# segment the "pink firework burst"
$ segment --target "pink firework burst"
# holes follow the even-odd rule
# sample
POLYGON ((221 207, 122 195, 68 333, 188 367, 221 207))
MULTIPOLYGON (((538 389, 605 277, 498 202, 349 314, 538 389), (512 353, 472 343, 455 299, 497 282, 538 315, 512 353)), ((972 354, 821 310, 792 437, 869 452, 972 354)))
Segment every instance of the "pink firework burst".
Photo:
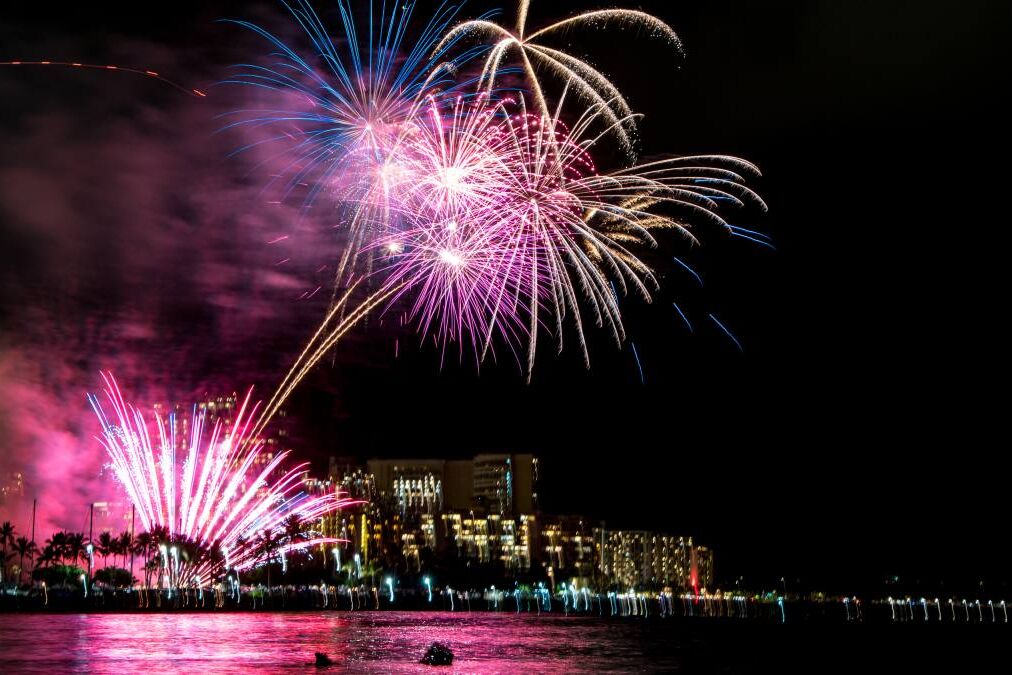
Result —
POLYGON ((720 202, 765 204, 745 183, 746 176, 759 174, 754 165, 732 157, 710 156, 672 158, 599 174, 589 152, 605 133, 592 138, 588 132, 603 114, 600 108, 590 108, 571 129, 555 117, 529 115, 522 101, 493 103, 481 99, 441 114, 437 107, 397 151, 401 173, 392 193, 399 206, 400 228, 372 245, 386 253, 385 284, 399 288, 395 298, 412 296, 410 314, 422 332, 445 344, 471 342, 480 361, 488 351, 497 333, 515 350, 519 342, 526 342, 526 370, 530 375, 540 329, 553 333, 561 351, 565 320, 571 319, 586 362, 590 361, 584 337, 585 311, 595 325, 607 328, 619 344, 626 338, 616 294, 634 292, 649 302, 657 284, 651 269, 638 256, 634 249, 656 247, 655 230, 672 229, 695 241, 690 226, 703 221, 728 227, 719 210, 720 202))
POLYGON ((354 502, 335 492, 310 498, 301 491, 307 464, 300 464, 288 470, 281 469, 289 450, 268 457, 262 439, 249 435, 257 408, 248 391, 232 424, 227 428, 219 420, 207 425, 204 411, 195 411, 186 442, 176 437, 177 425, 173 415, 166 418, 156 412, 150 420, 135 406, 125 401, 112 374, 103 373, 106 402, 113 412, 110 417, 96 395, 88 396, 104 432, 99 440, 107 450, 113 471, 129 496, 146 531, 164 533, 165 538, 190 552, 186 559, 164 560, 170 586, 203 586, 227 568, 241 571, 264 561, 256 543, 257 537, 281 537, 286 522, 294 518, 307 529, 307 535, 299 542, 288 541, 278 553, 339 541, 313 533, 312 528, 320 518, 354 502))

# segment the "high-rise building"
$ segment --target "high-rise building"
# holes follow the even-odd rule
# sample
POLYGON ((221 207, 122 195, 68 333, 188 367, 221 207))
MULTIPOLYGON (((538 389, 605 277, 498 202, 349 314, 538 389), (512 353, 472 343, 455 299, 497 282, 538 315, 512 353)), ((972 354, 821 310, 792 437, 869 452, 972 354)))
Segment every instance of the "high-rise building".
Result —
POLYGON ((334 530, 336 535, 352 542, 341 546, 342 561, 355 554, 373 570, 378 566, 394 566, 413 571, 427 569, 427 556, 451 553, 467 567, 481 565, 511 577, 532 573, 536 579, 547 577, 552 586, 574 584, 578 587, 655 589, 712 585, 713 554, 707 547, 694 546, 691 538, 639 530, 608 530, 577 516, 554 516, 537 513, 538 460, 531 454, 481 454, 470 460, 410 459, 370 460, 365 471, 348 460, 331 460, 331 482, 351 496, 369 502, 343 510, 334 530))
POLYGON ((541 563, 553 584, 568 580, 574 580, 580 586, 587 586, 593 581, 596 564, 596 553, 594 543, 594 530, 586 525, 583 518, 579 516, 542 516, 538 538, 541 563))
POLYGON ((410 523, 403 523, 400 534, 400 548, 405 564, 405 568, 409 571, 422 571, 422 552, 427 549, 433 553, 436 549, 436 534, 435 515, 424 513, 410 523))
POLYGON ((481 515, 472 510, 460 512, 446 512, 441 515, 442 527, 442 536, 447 544, 455 550, 458 557, 470 559, 481 564, 498 564, 507 576, 530 571, 535 532, 535 516, 523 515, 516 519, 495 514, 481 515))
POLYGON ((418 512, 437 513, 444 510, 475 510, 482 513, 515 514, 537 512, 537 459, 531 454, 481 454, 470 460, 416 459, 372 459, 367 462, 367 471, 375 477, 376 489, 380 495, 392 498, 401 505, 403 512, 418 512))
POLYGON ((531 513, 536 510, 537 459, 532 454, 480 454, 473 459, 473 500, 475 504, 485 509, 490 513, 508 514, 531 513))
POLYGON ((342 494, 352 499, 364 501, 375 501, 379 494, 376 486, 375 475, 359 468, 355 468, 347 473, 341 474, 330 474, 329 479, 337 485, 342 494))
POLYGON ((443 488, 444 508, 448 510, 466 510, 472 508, 474 464, 472 460, 447 460, 444 466, 443 481, 443 488))
POLYGON ((91 504, 91 522, 89 522, 90 529, 94 530, 95 536, 104 531, 109 531, 114 534, 130 530, 132 514, 129 499, 117 499, 110 501, 96 501, 91 504))
POLYGON ((694 546, 691 538, 637 530, 601 530, 595 532, 602 577, 607 584, 619 589, 638 588, 672 588, 705 587, 712 582, 713 555, 708 548, 694 546))
POLYGON ((443 509, 443 477, 446 460, 378 460, 374 459, 367 462, 368 472, 374 476, 376 488, 380 496, 391 499, 403 514, 437 513, 443 509))
POLYGON ((697 547, 692 547, 691 567, 690 578, 690 585, 695 588, 712 588, 714 577, 714 558, 712 549, 702 546, 697 547))
POLYGON ((650 533, 647 549, 649 556, 649 581, 651 585, 661 588, 666 587, 683 587, 691 585, 690 573, 692 553, 695 549, 691 538, 654 533, 650 533))
POLYGON ((599 536, 603 542, 600 558, 601 572, 609 584, 623 590, 643 586, 645 580, 650 578, 650 556, 648 549, 649 533, 645 531, 601 531, 599 536))

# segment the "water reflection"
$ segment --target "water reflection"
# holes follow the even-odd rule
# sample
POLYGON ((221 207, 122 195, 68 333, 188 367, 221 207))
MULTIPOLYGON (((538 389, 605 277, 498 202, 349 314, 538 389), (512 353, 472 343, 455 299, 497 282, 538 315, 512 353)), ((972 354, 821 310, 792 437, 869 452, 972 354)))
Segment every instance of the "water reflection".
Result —
POLYGON ((313 652, 324 651, 334 660, 333 671, 346 669, 358 672, 433 672, 417 661, 434 640, 450 645, 455 653, 454 671, 505 672, 509 671, 562 672, 677 668, 676 626, 601 621, 587 618, 483 614, 384 613, 146 614, 39 615, 0 615, 0 672, 86 671, 122 675, 132 672, 192 672, 211 673, 313 669, 313 652))

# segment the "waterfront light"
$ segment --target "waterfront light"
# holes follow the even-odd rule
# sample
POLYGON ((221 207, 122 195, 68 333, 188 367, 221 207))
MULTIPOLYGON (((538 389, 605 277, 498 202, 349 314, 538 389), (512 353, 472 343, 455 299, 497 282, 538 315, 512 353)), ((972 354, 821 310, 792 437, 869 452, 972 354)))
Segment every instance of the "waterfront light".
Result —
POLYGON ((423 580, 423 581, 427 589, 428 597, 428 602, 431 603, 432 601, 432 587, 431 578, 427 575, 423 580))
POLYGON ((386 585, 388 586, 389 592, 389 600, 392 604, 394 601, 394 583, 392 577, 387 576, 385 580, 386 585))

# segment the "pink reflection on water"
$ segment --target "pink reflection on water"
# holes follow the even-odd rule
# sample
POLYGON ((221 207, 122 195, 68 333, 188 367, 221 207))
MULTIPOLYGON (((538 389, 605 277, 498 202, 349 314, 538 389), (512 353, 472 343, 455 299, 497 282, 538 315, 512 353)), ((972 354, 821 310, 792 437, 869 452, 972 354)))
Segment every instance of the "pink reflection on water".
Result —
POLYGON ((292 670, 314 670, 314 652, 326 652, 334 662, 331 671, 382 672, 434 672, 417 662, 435 640, 449 645, 456 655, 453 672, 553 672, 634 670, 678 667, 673 655, 677 650, 658 644, 674 639, 669 625, 662 635, 644 636, 645 625, 548 615, 417 613, 382 612, 318 613, 0 615, 0 672, 86 671, 100 673, 166 672, 213 673, 292 670), (663 648, 649 657, 643 653, 644 643, 663 648))

